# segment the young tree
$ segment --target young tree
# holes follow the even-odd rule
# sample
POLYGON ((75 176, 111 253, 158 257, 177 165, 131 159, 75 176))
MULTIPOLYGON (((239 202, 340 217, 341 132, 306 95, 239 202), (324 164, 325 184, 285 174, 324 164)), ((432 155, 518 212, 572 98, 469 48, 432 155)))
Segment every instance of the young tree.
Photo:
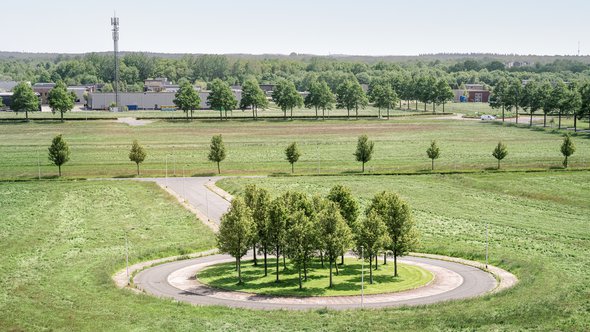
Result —
POLYGON ((315 237, 312 220, 307 216, 303 210, 300 210, 289 216, 289 227, 286 233, 286 246, 287 254, 298 271, 299 289, 302 289, 302 270, 305 270, 311 259, 311 255, 314 249, 315 241, 315 237))
POLYGON ((303 98, 298 92, 293 82, 283 79, 278 82, 273 91, 272 98, 275 103, 279 106, 284 113, 285 120, 287 116, 286 114, 287 110, 291 110, 291 119, 293 119, 293 108, 303 106, 303 98))
POLYGON ((368 104, 368 99, 361 86, 357 80, 347 80, 338 86, 336 99, 338 108, 343 108, 347 109, 348 114, 348 118, 350 118, 350 110, 355 109, 356 113, 356 117, 358 120, 358 108, 364 109, 368 104))
MULTIPOLYGON (((327 199, 337 204, 340 210, 342 216, 351 230, 355 230, 359 212, 359 205, 357 200, 353 196, 351 191, 348 187, 341 185, 337 185, 331 188, 328 194, 327 199)), ((344 254, 341 257, 341 264, 344 264, 344 254)))
POLYGON ((568 167, 568 157, 570 157, 575 152, 576 148, 574 143, 569 133, 567 133, 564 137, 563 144, 562 142, 561 148, 561 152, 565 158, 563 162, 564 169, 568 167))
POLYGON ((54 88, 50 90, 48 97, 48 102, 51 109, 53 113, 58 112, 60 113, 61 121, 64 122, 64 113, 69 111, 73 109, 75 104, 75 94, 74 96, 69 92, 67 90, 67 86, 61 81, 56 84, 54 88))
POLYGON ((390 241, 389 245, 394 257, 394 277, 398 277, 397 264, 397 257, 403 255, 416 247, 418 240, 418 236, 415 225, 409 205, 396 194, 384 191, 375 195, 366 211, 367 216, 375 215, 382 219, 386 226, 390 241))
POLYGON ((439 158, 440 154, 440 150, 435 140, 434 139, 431 143, 430 147, 426 150, 427 155, 431 160, 431 170, 434 170, 434 160, 439 158))
POLYGON ((566 98, 562 100, 562 104, 560 106, 560 111, 559 124, 558 128, 561 128, 561 115, 574 115, 574 130, 577 131, 577 118, 576 116, 579 112, 581 108, 582 104, 582 100, 581 95, 579 91, 575 82, 572 82, 567 88, 566 94, 566 98))
POLYGON ((265 109, 268 105, 268 101, 264 92, 260 87, 258 83, 255 78, 253 78, 248 80, 243 84, 242 89, 242 94, 239 107, 243 110, 249 107, 252 109, 252 115, 255 120, 258 116, 258 108, 265 109))
POLYGON ((13 88, 13 95, 11 99, 11 109, 16 112, 25 112, 26 118, 28 122, 28 112, 33 111, 39 110, 39 98, 35 94, 30 85, 24 82, 21 82, 13 88))
POLYGON ((48 157, 51 162, 58 167, 58 173, 61 178, 61 174, 62 176, 61 170, 61 166, 68 162, 70 157, 70 150, 67 142, 63 139, 61 134, 53 138, 51 146, 48 149, 48 157))
POLYGON ((513 108, 516 116, 516 124, 518 124, 519 116, 518 111, 519 113, 519 107, 521 107, 523 102, 523 95, 524 97, 522 82, 520 79, 514 79, 510 81, 504 94, 503 99, 507 110, 512 111, 513 108))
POLYGON ((443 108, 443 114, 445 111, 445 104, 449 101, 453 101, 455 96, 450 86, 446 80, 442 79, 441 79, 437 81, 435 89, 435 94, 434 103, 437 104, 442 104, 443 108))
POLYGON ((390 110, 397 103, 399 99, 396 93, 388 82, 377 82, 371 89, 369 95, 369 100, 374 103, 374 106, 378 107, 379 113, 379 118, 381 118, 381 109, 383 108, 387 110, 387 118, 390 119, 390 110))
POLYGON ((218 78, 212 81, 210 87, 210 92, 207 98, 207 103, 211 109, 220 111, 220 119, 223 120, 223 112, 225 112, 225 116, 227 119, 227 111, 231 111, 236 108, 237 101, 228 83, 225 82, 218 78))
POLYGON ((147 155, 143 147, 139 144, 137 140, 134 140, 129 154, 129 159, 134 162, 136 163, 137 173, 138 176, 140 174, 139 170, 139 166, 145 159, 147 155))
POLYGON ((200 108, 201 100, 199 94, 190 82, 186 81, 181 84, 179 89, 176 93, 173 101, 177 108, 182 110, 186 113, 187 121, 189 120, 189 111, 190 113, 190 118, 193 119, 193 110, 200 108))
POLYGON ((241 197, 237 197, 232 200, 231 205, 227 213, 222 216, 217 237, 217 245, 220 252, 229 254, 236 259, 236 264, 238 275, 238 284, 242 284, 241 269, 241 258, 247 253, 253 232, 253 222, 251 212, 241 197))
POLYGON ((322 109, 322 119, 326 118, 325 117, 325 110, 330 110, 334 108, 334 104, 336 100, 334 95, 329 87, 326 82, 322 81, 320 82, 316 81, 311 83, 309 90, 309 94, 305 97, 304 103, 305 107, 310 108, 315 108, 316 116, 316 120, 318 117, 318 109, 322 109))
POLYGON ((502 122, 506 121, 505 120, 505 112, 506 104, 505 100, 508 89, 508 82, 505 78, 501 78, 496 84, 493 89, 491 95, 489 99, 489 104, 491 108, 496 109, 502 109, 502 122))
POLYGON ((224 144, 222 138, 222 134, 216 135, 212 137, 210 147, 210 151, 208 156, 208 160, 217 163, 218 173, 220 175, 220 162, 224 160, 226 156, 226 152, 224 144))
POLYGON ((377 256, 381 250, 387 246, 389 242, 389 237, 387 233, 387 227, 382 218, 373 210, 368 216, 360 221, 355 229, 355 239, 356 247, 355 252, 360 256, 362 250, 364 260, 368 258, 370 270, 370 284, 373 284, 373 258, 377 256))
POLYGON ((586 82, 580 86, 581 105, 580 106, 578 117, 581 120, 585 114, 588 116, 589 129, 590 127, 590 82, 586 82))
POLYGON ((499 142, 497 146, 495 148, 492 153, 493 156, 497 159, 498 163, 497 169, 500 169, 500 161, 504 159, 507 155, 508 153, 506 145, 505 145, 501 142, 499 142))
POLYGON ((374 141, 369 141, 367 135, 363 135, 358 138, 357 144, 357 148, 354 154, 357 161, 362 162, 362 171, 363 173, 365 168, 365 164, 371 160, 374 149, 374 141))
POLYGON ((267 274, 267 257, 269 246, 269 217, 270 195, 266 189, 260 188, 254 185, 247 185, 244 192, 244 199, 247 206, 251 209, 256 232, 253 237, 252 241, 254 265, 257 265, 256 250, 258 248, 262 249, 264 256, 264 261, 265 277, 267 274))
POLYGON ((294 164, 298 161, 301 154, 300 153, 296 142, 293 142, 286 148, 285 153, 287 161, 291 164, 292 168, 292 173, 294 173, 294 164))
POLYGON ((338 206, 333 202, 328 202, 323 210, 319 214, 318 218, 319 224, 319 231, 320 240, 324 249, 329 262, 330 269, 329 278, 329 287, 332 288, 333 284, 332 269, 337 257, 343 254, 348 247, 349 249, 351 238, 351 231, 346 222, 340 213, 338 206))
POLYGON ((568 102, 567 100, 568 96, 568 88, 566 84, 562 81, 558 81, 552 88, 551 93, 546 101, 545 107, 552 112, 558 111, 559 125, 559 129, 561 129, 561 119, 563 111, 566 109, 568 102))
POLYGON ((279 265, 280 255, 283 254, 283 248, 287 231, 287 224, 288 212, 282 197, 277 197, 271 201, 269 208, 269 218, 268 233, 269 245, 273 247, 276 258, 276 282, 279 282, 279 265))
POLYGON ((544 99, 545 95, 541 89, 542 85, 539 84, 535 81, 529 81, 525 86, 523 90, 522 108, 530 113, 530 117, 529 126, 532 126, 533 117, 534 113, 542 108, 544 104, 544 99))

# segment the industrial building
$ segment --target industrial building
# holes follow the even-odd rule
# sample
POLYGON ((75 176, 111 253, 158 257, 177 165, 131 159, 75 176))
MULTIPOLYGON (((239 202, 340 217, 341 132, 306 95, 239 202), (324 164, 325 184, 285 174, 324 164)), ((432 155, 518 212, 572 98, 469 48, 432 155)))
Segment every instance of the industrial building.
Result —
MULTIPOLYGON (((119 102, 121 106, 125 106, 130 110, 171 110, 176 109, 174 102, 175 96, 175 92, 148 92, 130 93, 124 92, 119 94, 119 102)), ((88 96, 88 108, 94 110, 107 110, 115 101, 115 93, 90 93, 88 96)), ((199 94, 201 100, 200 109, 208 109, 207 100, 209 93, 208 91, 200 91, 199 94)), ((239 104, 241 97, 242 90, 232 90, 239 104)))

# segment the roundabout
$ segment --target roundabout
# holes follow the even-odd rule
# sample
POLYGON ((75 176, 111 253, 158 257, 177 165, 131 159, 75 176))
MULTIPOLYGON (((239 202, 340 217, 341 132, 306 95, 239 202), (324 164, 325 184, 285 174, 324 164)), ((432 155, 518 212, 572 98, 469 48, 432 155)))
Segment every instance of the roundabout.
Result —
MULTIPOLYGON (((488 271, 484 271, 478 262, 459 260, 450 257, 436 256, 425 257, 407 256, 399 259, 399 263, 417 266, 426 270, 433 274, 433 280, 424 286, 399 292, 360 296, 360 288, 357 295, 337 296, 315 296, 305 297, 264 295, 218 289, 204 284, 195 277, 201 271, 216 264, 234 262, 231 256, 214 254, 207 256, 165 263, 141 271, 132 279, 135 288, 148 294, 163 298, 168 298, 187 303, 198 305, 217 305, 252 309, 269 310, 285 309, 294 310, 325 308, 340 310, 358 308, 373 308, 422 305, 475 297, 508 288, 516 283, 516 277, 506 271, 490 266, 488 271)), ((143 267, 137 267, 138 271, 143 267)))

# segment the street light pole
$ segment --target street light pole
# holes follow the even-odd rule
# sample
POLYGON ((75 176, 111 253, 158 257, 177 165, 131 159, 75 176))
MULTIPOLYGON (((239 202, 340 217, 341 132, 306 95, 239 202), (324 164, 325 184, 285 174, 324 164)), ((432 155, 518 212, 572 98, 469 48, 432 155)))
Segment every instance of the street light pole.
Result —
POLYGON ((130 281, 129 266, 129 257, 128 242, 127 233, 125 230, 125 241, 126 259, 126 267, 127 281, 127 285, 130 285, 130 281))
POLYGON ((362 245, 361 247, 361 308, 363 308, 364 304, 364 249, 362 245))
POLYGON ((41 171, 40 167, 39 150, 37 146, 37 156, 38 172, 38 180, 41 180, 41 171))
POLYGON ((165 169, 165 173, 166 187, 168 187, 168 174, 167 170, 168 160, 168 155, 166 155, 165 161, 166 159, 165 166, 166 164, 165 169))
POLYGON ((485 256, 486 264, 486 270, 488 267, 488 242, 489 244, 488 237, 488 221, 486 221, 486 258, 485 256))
MULTIPOLYGON (((205 186, 206 205, 207 220, 210 221, 209 215, 209 211, 208 196, 208 186, 205 186)), ((211 179, 209 179, 208 181, 208 185, 210 183, 211 179)))

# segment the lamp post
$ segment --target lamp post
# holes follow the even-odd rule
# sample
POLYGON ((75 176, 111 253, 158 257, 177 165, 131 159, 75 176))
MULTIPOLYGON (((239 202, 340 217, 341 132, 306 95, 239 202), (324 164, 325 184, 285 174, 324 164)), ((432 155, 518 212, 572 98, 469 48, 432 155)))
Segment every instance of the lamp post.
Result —
POLYGON ((165 160, 166 160, 165 163, 166 167, 165 165, 165 177, 166 187, 168 187, 168 174, 167 170, 168 160, 168 155, 166 155, 165 160))
POLYGON ((130 281, 129 266, 129 255, 128 244, 127 231, 125 231, 125 242, 126 260, 126 269, 127 281, 127 285, 130 285, 130 281))
POLYGON ((486 270, 488 267, 488 242, 489 244, 488 237, 488 222, 486 219, 486 253, 485 262, 486 270))
POLYGON ((41 171, 40 167, 39 150, 37 146, 37 156, 38 176, 38 180, 41 180, 41 171))
POLYGON ((364 249, 362 245, 361 247, 361 308, 363 308, 364 304, 364 249))
POLYGON ((208 196, 208 184, 210 183, 211 179, 209 179, 207 185, 205 187, 206 204, 206 206, 207 220, 210 221, 209 215, 209 211, 208 196))

